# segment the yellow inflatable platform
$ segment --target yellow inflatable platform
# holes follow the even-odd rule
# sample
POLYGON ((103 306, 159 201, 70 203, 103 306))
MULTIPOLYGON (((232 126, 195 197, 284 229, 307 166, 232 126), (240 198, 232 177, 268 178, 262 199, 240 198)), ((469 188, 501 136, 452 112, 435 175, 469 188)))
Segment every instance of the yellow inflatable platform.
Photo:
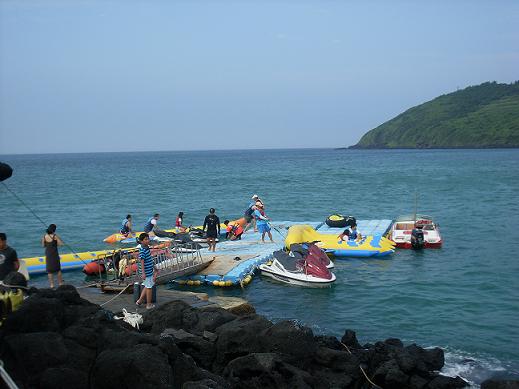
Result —
POLYGON ((316 245, 328 253, 338 257, 383 257, 389 255, 394 252, 395 243, 388 239, 379 235, 369 236, 365 237, 358 242, 352 241, 344 241, 334 234, 323 234, 318 232, 309 225, 294 225, 289 228, 285 242, 285 246, 289 248, 291 244, 310 242, 316 242, 316 245))

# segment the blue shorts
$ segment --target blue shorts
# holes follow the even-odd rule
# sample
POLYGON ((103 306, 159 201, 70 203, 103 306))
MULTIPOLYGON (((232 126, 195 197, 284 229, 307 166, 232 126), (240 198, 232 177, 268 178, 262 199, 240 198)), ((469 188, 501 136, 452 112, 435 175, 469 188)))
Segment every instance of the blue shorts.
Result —
POLYGON ((149 289, 153 288, 154 285, 153 276, 147 276, 143 282, 142 281, 142 285, 146 288, 149 289))
POLYGON ((265 233, 270 231, 271 229, 269 225, 270 224, 264 223, 266 224, 258 224, 257 227, 259 232, 261 233, 265 233))

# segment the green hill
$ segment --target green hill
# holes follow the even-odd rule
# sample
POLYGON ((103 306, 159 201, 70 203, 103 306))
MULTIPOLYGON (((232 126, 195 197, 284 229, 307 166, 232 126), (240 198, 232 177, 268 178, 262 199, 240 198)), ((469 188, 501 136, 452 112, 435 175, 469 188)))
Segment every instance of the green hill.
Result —
POLYGON ((495 82, 488 82, 438 97, 433 100, 412 108, 366 133, 356 145, 350 148, 466 148, 519 147, 519 80, 511 84, 499 84, 495 82))

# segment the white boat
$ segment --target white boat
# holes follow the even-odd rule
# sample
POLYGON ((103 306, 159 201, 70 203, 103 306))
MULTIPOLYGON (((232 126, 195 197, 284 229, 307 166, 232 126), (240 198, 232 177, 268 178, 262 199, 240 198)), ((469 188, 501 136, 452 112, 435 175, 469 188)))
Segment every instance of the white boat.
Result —
POLYGON ((268 262, 259 266, 262 275, 269 277, 278 281, 293 285, 318 288, 327 287, 331 286, 336 279, 336 277, 317 256, 310 253, 304 257, 298 253, 291 253, 289 254, 282 250, 273 253, 273 258, 268 262))
POLYGON ((438 224, 436 224, 430 216, 417 214, 398 217, 391 227, 388 238, 395 242, 397 248, 404 248, 408 249, 413 248, 412 238, 413 232, 417 226, 423 233, 423 248, 440 248, 443 242, 440 233, 438 224))

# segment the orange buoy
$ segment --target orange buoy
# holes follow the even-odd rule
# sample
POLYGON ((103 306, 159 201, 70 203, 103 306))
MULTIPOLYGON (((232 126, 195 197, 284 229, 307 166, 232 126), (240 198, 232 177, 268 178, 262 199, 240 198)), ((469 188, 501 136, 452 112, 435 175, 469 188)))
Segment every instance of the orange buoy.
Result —
POLYGON ((136 273, 138 269, 137 264, 133 264, 130 266, 126 266, 125 270, 125 274, 128 276, 129 276, 136 273))
POLYGON ((104 264, 100 264, 99 261, 91 261, 91 262, 85 265, 83 269, 83 272, 87 275, 96 275, 100 273, 104 273, 105 272, 105 268, 104 264))

